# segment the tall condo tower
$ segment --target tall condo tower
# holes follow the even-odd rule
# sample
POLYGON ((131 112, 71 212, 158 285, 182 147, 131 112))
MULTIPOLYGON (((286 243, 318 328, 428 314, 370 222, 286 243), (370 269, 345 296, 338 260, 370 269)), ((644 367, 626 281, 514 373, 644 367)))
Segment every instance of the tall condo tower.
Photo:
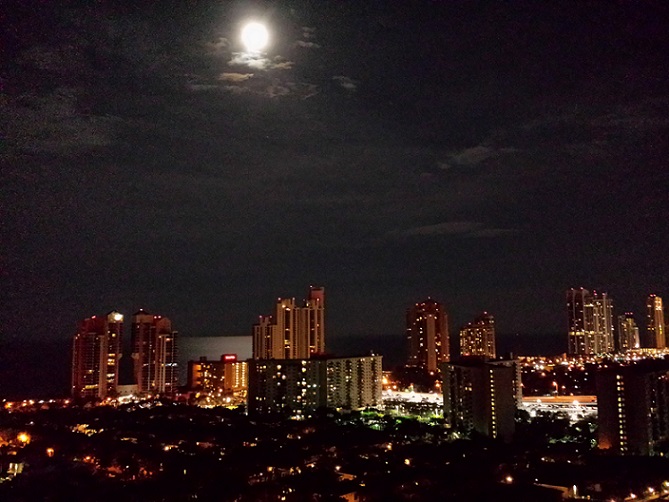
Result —
POLYGON ((446 312, 442 305, 434 300, 428 298, 425 302, 417 303, 408 309, 406 313, 406 332, 408 347, 408 365, 425 369, 430 372, 435 372, 441 363, 449 361, 449 337, 446 312))
POLYGON ((323 287, 310 287, 308 298, 300 306, 294 298, 278 298, 276 303, 274 316, 259 316, 259 322, 253 326, 253 359, 288 359, 307 358, 325 352, 325 293, 323 287))
POLYGON ((595 291, 592 298, 592 307, 593 313, 592 318, 593 322, 592 329, 594 341, 594 353, 613 353, 615 350, 615 345, 613 321, 613 304, 612 300, 606 293, 598 294, 595 291))
POLYGON ((652 293, 647 299, 647 325, 646 334, 643 346, 647 348, 666 348, 666 341, 663 305, 662 298, 652 293))
POLYGON ((588 355, 614 352, 615 346, 613 328, 613 310, 612 299, 605 293, 601 294, 591 293, 586 289, 582 288, 576 289, 572 288, 566 293, 568 317, 568 349, 570 354, 581 355, 588 355))
POLYGON ((633 314, 630 312, 625 313, 625 314, 618 316, 618 351, 623 352, 630 350, 640 348, 639 329, 636 324, 633 314))
POLYGON ((72 363, 72 395, 76 397, 90 397, 103 399, 109 396, 115 395, 118 386, 119 362, 121 355, 121 340, 123 328, 123 315, 113 310, 105 316, 92 316, 79 322, 77 331, 73 340, 72 363))
POLYGON ((494 317, 485 311, 481 316, 477 317, 473 322, 469 323, 460 330, 460 352, 462 356, 481 356, 494 359, 496 357, 495 328, 494 317))
POLYGON ((152 393, 171 394, 175 392, 178 380, 176 342, 177 332, 172 330, 171 322, 168 318, 157 315, 152 315, 142 309, 132 316, 132 355, 134 362, 134 376, 140 394, 152 393))
POLYGON ((582 288, 577 289, 571 288, 566 292, 569 328, 568 329, 568 353, 577 355, 586 354, 586 348, 588 345, 586 342, 586 327, 591 321, 586 319, 587 311, 586 306, 590 300, 590 292, 582 288))

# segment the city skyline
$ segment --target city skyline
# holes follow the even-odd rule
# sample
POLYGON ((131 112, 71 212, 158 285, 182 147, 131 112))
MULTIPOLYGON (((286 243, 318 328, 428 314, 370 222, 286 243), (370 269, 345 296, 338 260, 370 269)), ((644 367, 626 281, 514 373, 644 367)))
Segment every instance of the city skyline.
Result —
MULTIPOLYGON (((662 314, 657 313, 658 319, 664 320, 663 295, 657 291, 644 293, 635 301, 624 304, 618 301, 612 306, 613 298, 617 299, 619 296, 615 291, 613 296, 607 289, 605 293, 597 293, 607 288, 592 288, 592 296, 600 301, 603 296, 610 314, 612 325, 605 328, 608 333, 612 333, 614 338, 613 348, 618 349, 619 317, 624 315, 631 316, 639 330, 639 337, 647 335, 649 315, 649 300, 655 297, 662 314), (636 304, 638 308, 633 310, 629 308, 630 304, 636 304)), ((222 329, 213 335, 193 332, 186 327, 187 336, 252 336, 256 326, 263 323, 274 324, 277 310, 283 308, 283 303, 287 302, 298 309, 309 308, 310 301, 308 294, 301 304, 297 301, 295 296, 273 296, 277 299, 274 304, 275 313, 271 314, 251 315, 245 329, 237 331, 222 329)), ((462 312, 454 311, 447 302, 443 302, 442 308, 446 314, 446 322, 449 333, 449 340, 455 336, 459 347, 460 338, 459 334, 460 330, 471 324, 473 319, 478 321, 482 315, 488 315, 488 309, 476 311, 469 305, 463 312, 474 312, 467 318, 462 312)), ((555 293, 561 293, 562 300, 555 303, 553 310, 563 320, 550 331, 535 333, 540 336, 557 335, 561 336, 569 332, 569 320, 564 318, 564 290, 555 293)), ((397 326, 392 332, 379 332, 369 331, 370 335, 406 336, 407 328, 407 310, 405 306, 397 311, 394 316, 397 326)), ((526 330, 511 330, 507 329, 500 332, 507 335, 517 332, 524 335, 533 333, 526 330)), ((131 308, 125 309, 116 307, 108 310, 112 312, 122 312, 136 310, 131 308)), ((566 292, 583 290, 589 295, 591 290, 581 288, 568 288, 566 292)), ((339 332, 340 337, 356 336, 361 334, 349 332, 343 334, 339 332)), ((497 324, 497 317, 503 319, 508 316, 503 312, 494 316, 497 324)), ((310 286, 309 291, 317 290, 323 292, 325 288, 310 286)), ((337 316, 342 314, 330 308, 328 312, 337 316)), ((332 292, 335 296, 339 296, 336 291, 332 292)), ((430 298, 428 301, 437 301, 430 298)), ((668 323, 664 322, 665 328, 668 323)))
POLYGON ((576 285, 603 285, 624 308, 640 314, 649 291, 665 296, 669 278, 665 257, 669 236, 663 229, 669 205, 663 189, 667 184, 669 81, 665 69, 667 12, 660 1, 485 4, 420 1, 402 5, 257 2, 135 2, 133 9, 109 3, 67 8, 29 0, 8 6, 3 124, 6 130, 1 189, 3 258, 0 321, 4 338, 43 340, 68 338, 81 314, 144 305, 169 315, 191 334, 243 333, 270 298, 310 283, 329 285, 329 336, 400 333, 403 322, 396 314, 417 298, 442 298, 458 327, 485 309, 496 314, 499 332, 562 333, 565 315, 556 306, 566 288, 576 285), (270 37, 262 53, 248 58, 239 37, 241 22, 254 19, 266 25, 270 37))
POLYGON ((669 317, 663 306, 669 295, 669 70, 669 0, 457 1, 159 0, 75 2, 3 1, 0 82, 0 496, 3 501, 85 498, 93 500, 334 500, 381 502, 392 500, 669 501, 669 317))
POLYGON ((0 10, 0 386, 0 500, 222 500, 231 502, 325 500, 384 502, 394 500, 669 501, 669 316, 663 307, 669 296, 669 70, 669 0, 468 1, 156 0, 73 2, 6 0, 0 10))

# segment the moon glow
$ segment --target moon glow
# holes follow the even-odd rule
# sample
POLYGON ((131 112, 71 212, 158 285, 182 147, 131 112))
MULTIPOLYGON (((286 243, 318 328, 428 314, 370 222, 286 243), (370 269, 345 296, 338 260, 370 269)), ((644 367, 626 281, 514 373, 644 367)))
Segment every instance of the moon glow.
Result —
POLYGON ((257 22, 253 22, 246 25, 243 29, 241 35, 242 42, 246 47, 247 51, 252 52, 258 52, 266 46, 269 38, 268 32, 265 26, 257 22))

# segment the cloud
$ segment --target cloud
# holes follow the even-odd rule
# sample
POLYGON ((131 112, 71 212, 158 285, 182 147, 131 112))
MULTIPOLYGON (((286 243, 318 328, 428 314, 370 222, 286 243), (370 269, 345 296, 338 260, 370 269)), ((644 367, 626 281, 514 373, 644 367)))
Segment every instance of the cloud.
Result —
POLYGON ((303 26, 302 29, 302 38, 308 39, 311 38, 315 37, 316 28, 312 27, 303 26))
POLYGON ((120 120, 116 117, 99 115, 86 115, 79 112, 77 104, 81 93, 81 89, 60 87, 51 93, 43 95, 25 94, 8 99, 4 102, 2 121, 7 131, 6 140, 8 147, 6 152, 38 153, 42 152, 57 153, 66 153, 79 149, 106 146, 114 140, 116 124, 120 120))
POLYGON ((248 87, 244 87, 240 85, 224 85, 223 87, 219 87, 220 90, 226 91, 232 94, 250 94, 254 92, 248 87))
POLYGON ((214 42, 206 42, 205 46, 210 54, 216 54, 228 48, 229 46, 229 40, 224 37, 220 37, 214 42))
POLYGON ((295 47, 300 47, 310 49, 320 49, 321 45, 312 40, 315 38, 316 29, 311 27, 306 27, 302 27, 302 40, 297 40, 294 44, 295 47))
POLYGON ((251 89, 247 87, 231 85, 227 85, 220 88, 224 91, 230 92, 230 93, 238 95, 244 94, 248 94, 253 92, 251 89))
POLYGON ((314 42, 305 41, 301 40, 297 40, 294 45, 297 47, 320 49, 321 47, 322 46, 314 42))
POLYGON ((622 112, 616 112, 593 118, 590 123, 594 128, 611 129, 623 129, 648 130, 669 127, 669 118, 663 114, 662 115, 642 110, 626 110, 622 112))
POLYGON ((244 79, 228 79, 229 84, 225 85, 211 86, 206 89, 213 88, 237 95, 253 95, 268 98, 274 98, 286 96, 292 96, 302 100, 307 99, 319 93, 318 85, 297 82, 283 81, 279 79, 253 79, 251 82, 244 79))
POLYGON ((232 82, 242 82, 248 80, 253 77, 254 73, 222 73, 217 79, 221 81, 232 82))
POLYGON ((51 49, 39 46, 35 46, 21 53, 18 59, 19 64, 33 67, 42 70, 57 74, 61 74, 70 72, 81 64, 77 60, 80 55, 77 50, 70 47, 58 47, 51 49))
POLYGON ((290 70, 294 67, 294 62, 292 61, 280 61, 282 62, 272 63, 269 68, 271 69, 282 70, 290 70))
POLYGON ((232 58, 227 62, 228 66, 246 66, 255 68, 260 69, 265 69, 268 64, 269 64, 269 60, 259 55, 242 52, 236 52, 232 54, 232 58))
POLYGON ((281 85, 271 85, 266 88, 266 96, 271 98, 288 95, 291 92, 289 88, 281 85))
POLYGON ((468 221, 455 221, 451 222, 446 222, 430 225, 417 227, 403 231, 401 234, 405 236, 426 235, 450 235, 467 233, 479 229, 482 225, 481 223, 468 221))
POLYGON ((480 163, 495 155, 495 150, 489 147, 480 145, 474 147, 465 149, 456 154, 452 154, 449 158, 449 162, 459 165, 475 165, 480 163))
POLYGON ((311 84, 292 84, 292 87, 296 87, 300 95, 301 99, 305 100, 319 94, 318 86, 311 84))
POLYGON ((467 238, 491 238, 509 235, 516 234, 517 230, 513 229, 493 228, 486 228, 482 223, 474 221, 450 221, 431 225, 423 226, 402 230, 395 230, 387 234, 391 237, 408 237, 423 236, 446 235, 455 235, 467 238))
POLYGON ((340 86, 350 92, 357 90, 358 83, 350 78, 346 76, 341 75, 339 76, 333 76, 332 79, 336 81, 340 86))
POLYGON ((517 234, 518 230, 514 229, 492 228, 486 228, 484 229, 478 230, 469 234, 467 237, 474 238, 490 238, 499 237, 517 234))
POLYGON ((280 56, 276 56, 273 61, 258 54, 252 54, 244 52, 232 53, 232 58, 227 62, 228 66, 245 66, 259 70, 291 70, 295 62, 286 60, 280 56))
POLYGON ((499 148, 483 145, 477 145, 449 155, 446 161, 438 162, 439 169, 443 170, 447 170, 456 166, 461 167, 466 167, 475 166, 482 163, 487 160, 492 158, 496 158, 506 154, 517 152, 518 150, 514 148, 499 148))
POLYGON ((207 84, 197 84, 189 83, 187 84, 186 85, 186 89, 193 92, 204 92, 208 91, 217 90, 221 87, 217 85, 207 84))

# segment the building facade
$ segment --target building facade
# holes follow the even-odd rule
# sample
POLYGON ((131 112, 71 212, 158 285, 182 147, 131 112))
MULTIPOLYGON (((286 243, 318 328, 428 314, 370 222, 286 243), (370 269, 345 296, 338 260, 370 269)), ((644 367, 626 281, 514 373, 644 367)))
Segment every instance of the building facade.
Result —
POLYGON ((442 364, 442 390, 444 398, 444 418, 451 428, 465 434, 477 433, 492 438, 500 439, 506 442, 511 441, 515 430, 516 392, 516 370, 513 364, 504 364, 500 361, 492 363, 480 358, 463 358, 458 361, 442 364))
POLYGON ((176 390, 178 381, 177 360, 177 332, 172 330, 171 321, 165 317, 151 314, 141 309, 132 316, 132 354, 134 370, 134 377, 140 394, 155 393, 172 395, 176 390))
POLYGON ((590 346, 586 343, 587 335, 586 327, 591 323, 590 319, 585 319, 588 314, 586 306, 589 302, 589 291, 582 288, 578 289, 573 288, 568 290, 566 295, 567 299, 568 321, 568 351, 570 354, 579 355, 587 354, 587 347, 590 346))
POLYGON ((639 330, 633 315, 630 311, 618 317, 617 350, 620 352, 624 352, 630 350, 637 349, 640 347, 639 330))
POLYGON ((249 365, 249 414, 275 414, 295 416, 308 416, 321 407, 340 409, 360 409, 382 405, 382 356, 361 357, 330 358, 320 357, 305 359, 263 360, 252 360, 249 365))
POLYGON ((448 330, 447 315, 444 308, 439 302, 429 299, 421 303, 417 303, 408 309, 406 315, 406 334, 408 349, 408 358, 407 365, 424 369, 430 372, 436 372, 442 362, 446 362, 450 359, 449 336, 448 330))
POLYGON ((209 360, 205 357, 201 357, 198 361, 188 361, 187 387, 191 390, 196 390, 208 393, 229 394, 234 394, 247 391, 248 385, 248 363, 245 361, 238 361, 236 354, 223 354, 219 360, 209 360))
POLYGON ((495 328, 494 317, 485 311, 481 316, 477 317, 473 322, 469 323, 460 330, 460 354, 463 356, 481 356, 495 359, 496 355, 495 328))
POLYGON ((667 348, 665 332, 666 328, 664 319, 663 302, 661 297, 651 294, 647 299, 646 305, 647 309, 647 327, 644 339, 643 347, 648 348, 656 348, 660 349, 667 348))
POLYGON ((307 358, 325 352, 325 298, 324 287, 311 287, 308 298, 302 305, 298 305, 295 298, 279 298, 276 303, 274 316, 260 316, 258 323, 253 326, 253 359, 292 359, 307 358))
POLYGON ((615 345, 613 321, 613 306, 612 299, 605 293, 601 294, 593 293, 583 288, 575 289, 573 288, 567 291, 568 330, 568 350, 571 355, 591 355, 615 352, 615 345))
POLYGON ((623 455, 652 455, 666 453, 666 446, 669 439, 669 361, 661 360, 649 360, 630 366, 622 366, 598 370, 596 376, 599 448, 608 449, 623 455), (665 452, 659 448, 664 445, 665 452))
POLYGON ((92 316, 81 321, 73 339, 72 360, 72 382, 71 391, 73 396, 78 397, 103 399, 111 396, 115 396, 117 392, 119 373, 119 363, 121 356, 121 343, 123 328, 123 314, 113 311, 104 316, 92 316))

